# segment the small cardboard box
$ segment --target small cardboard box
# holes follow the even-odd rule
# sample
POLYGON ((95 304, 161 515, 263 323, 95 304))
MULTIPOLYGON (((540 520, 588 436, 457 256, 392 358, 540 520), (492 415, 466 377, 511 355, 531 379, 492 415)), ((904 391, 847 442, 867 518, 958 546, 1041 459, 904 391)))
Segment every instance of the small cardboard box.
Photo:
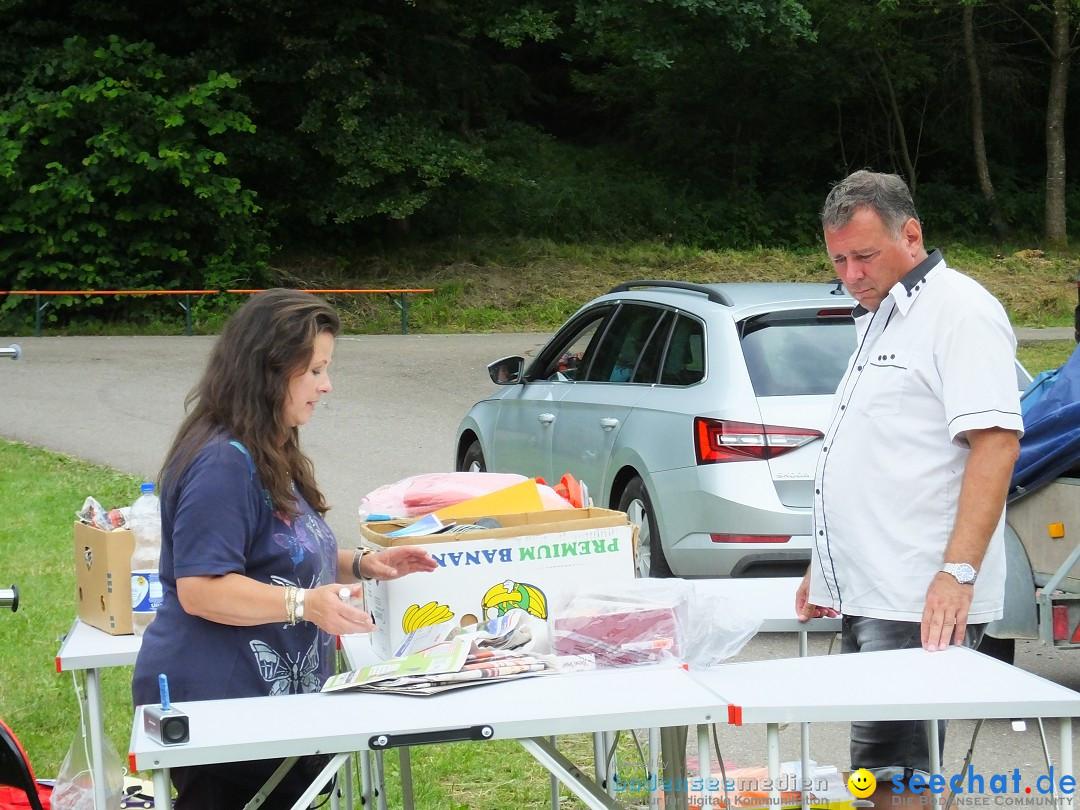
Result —
POLYGON ((134 548, 134 538, 129 530, 123 529, 107 532, 80 522, 74 522, 74 552, 76 571, 78 614, 82 621, 112 635, 124 635, 133 633, 132 620, 130 561, 134 548))
MULTIPOLYGON (((422 545, 440 564, 434 572, 413 574, 392 581, 365 582, 365 603, 375 619, 376 629, 372 637, 373 650, 384 658, 391 656, 407 633, 422 626, 452 619, 466 626, 519 607, 547 621, 552 607, 559 608, 577 588, 598 582, 625 581, 634 579, 634 529, 623 512, 598 508, 541 511, 499 516, 502 528, 453 534, 390 538, 384 535, 407 524, 407 520, 361 524, 362 545, 378 550, 398 545, 422 545)), ((477 518, 460 517, 457 524, 469 523, 477 518)))

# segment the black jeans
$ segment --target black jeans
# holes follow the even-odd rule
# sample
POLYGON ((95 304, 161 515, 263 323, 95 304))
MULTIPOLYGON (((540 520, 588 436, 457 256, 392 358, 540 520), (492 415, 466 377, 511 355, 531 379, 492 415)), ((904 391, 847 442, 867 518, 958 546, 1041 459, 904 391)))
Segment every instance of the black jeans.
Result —
MULTIPOLYGON (((176 810, 241 810, 283 761, 275 759, 195 766, 171 769, 171 779, 178 793, 175 805, 176 810)), ((259 810, 289 810, 330 759, 326 756, 301 757, 262 805, 259 810)), ((333 784, 333 779, 323 786, 322 793, 330 792, 333 784)))

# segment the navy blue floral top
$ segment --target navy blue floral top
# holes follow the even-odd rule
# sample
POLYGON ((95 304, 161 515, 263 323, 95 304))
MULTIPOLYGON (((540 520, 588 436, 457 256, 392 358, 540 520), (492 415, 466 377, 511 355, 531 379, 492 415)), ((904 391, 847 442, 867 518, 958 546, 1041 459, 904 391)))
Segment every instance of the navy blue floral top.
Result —
POLYGON ((177 577, 238 573, 264 583, 310 588, 337 581, 337 542, 323 518, 299 498, 300 516, 290 519, 275 511, 245 448, 224 436, 205 445, 179 480, 165 480, 162 495, 162 546, 159 571, 165 597, 155 620, 146 629, 134 673, 132 691, 136 706, 159 701, 158 674, 167 674, 172 700, 179 701, 317 692, 333 669, 334 639, 307 621, 290 626, 285 621, 246 627, 221 624, 187 614, 180 605, 176 589, 177 577))

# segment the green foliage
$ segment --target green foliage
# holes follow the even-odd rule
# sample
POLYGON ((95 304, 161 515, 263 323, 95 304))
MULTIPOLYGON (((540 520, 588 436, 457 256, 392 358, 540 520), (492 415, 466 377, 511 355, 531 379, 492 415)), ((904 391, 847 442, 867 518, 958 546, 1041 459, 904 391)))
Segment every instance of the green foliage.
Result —
MULTIPOLYGON (((20 84, 0 96, 0 264, 8 270, 11 289, 178 289, 228 286, 259 276, 266 240, 258 223, 255 195, 228 171, 229 158, 216 143, 225 132, 251 133, 255 130, 248 117, 231 106, 237 83, 231 75, 211 71, 195 80, 191 66, 159 54, 150 43, 130 43, 112 35, 98 44, 76 36, 65 40, 60 48, 40 52, 41 60, 27 69, 20 84)), ((56 300, 50 312, 75 305, 78 299, 56 300)))
POLYGON ((1078 346, 1073 340, 1066 341, 1043 341, 1026 345, 1020 345, 1017 349, 1017 358, 1033 377, 1044 371, 1059 368, 1065 363, 1078 346))
MULTIPOLYGON (((205 0, 157 7, 152 15, 134 0, 11 0, 0 5, 0 267, 6 287, 90 288, 264 286, 268 251, 367 248, 427 239, 520 235, 564 241, 641 240, 716 249, 818 245, 817 209, 830 184, 859 166, 912 174, 921 207, 937 234, 980 237, 992 235, 972 166, 967 76, 958 8, 942 4, 846 3, 835 0, 653 0, 396 2, 298 4, 295 0, 205 0)), ((986 138, 997 200, 1015 233, 1040 233, 1045 175, 1043 53, 1017 31, 1047 32, 1041 12, 979 4, 976 11, 977 52, 983 72, 986 138)), ((103 318, 157 319, 162 308, 129 299, 104 302, 103 318)), ((77 299, 57 302, 49 317, 80 305, 77 299)), ((1070 209, 1080 203, 1080 184, 1068 189, 1070 209)))

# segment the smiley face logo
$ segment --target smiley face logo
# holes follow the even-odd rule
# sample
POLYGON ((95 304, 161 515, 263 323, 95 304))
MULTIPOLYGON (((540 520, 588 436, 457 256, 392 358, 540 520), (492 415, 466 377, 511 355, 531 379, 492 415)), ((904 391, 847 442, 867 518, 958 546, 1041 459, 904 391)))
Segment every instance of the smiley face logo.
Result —
POLYGON ((849 791, 856 797, 862 799, 872 795, 876 789, 877 785, 875 776, 865 768, 861 768, 851 774, 847 783, 849 791))

